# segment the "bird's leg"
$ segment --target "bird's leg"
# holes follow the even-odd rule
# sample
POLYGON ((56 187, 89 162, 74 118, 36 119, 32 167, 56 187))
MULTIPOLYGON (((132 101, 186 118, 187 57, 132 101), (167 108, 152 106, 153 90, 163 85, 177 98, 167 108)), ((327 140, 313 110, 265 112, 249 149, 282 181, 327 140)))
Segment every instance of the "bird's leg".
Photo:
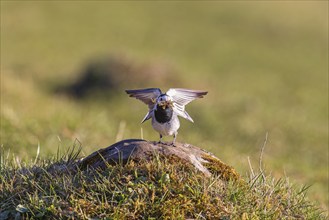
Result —
POLYGON ((173 141, 171 145, 174 146, 175 146, 176 139, 178 134, 178 132, 176 131, 173 136, 174 137, 173 141))
POLYGON ((163 136, 160 134, 160 139, 158 143, 159 143, 163 144, 162 139, 163 136))

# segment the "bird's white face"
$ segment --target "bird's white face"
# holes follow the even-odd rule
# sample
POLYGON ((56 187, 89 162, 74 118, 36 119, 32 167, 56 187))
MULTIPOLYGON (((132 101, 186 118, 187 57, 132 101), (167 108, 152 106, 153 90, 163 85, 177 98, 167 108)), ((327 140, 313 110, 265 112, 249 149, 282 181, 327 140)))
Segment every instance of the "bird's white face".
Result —
POLYGON ((173 107, 173 102, 170 96, 166 95, 161 95, 163 96, 159 96, 156 102, 158 102, 156 103, 164 109, 168 106, 169 107, 173 107))

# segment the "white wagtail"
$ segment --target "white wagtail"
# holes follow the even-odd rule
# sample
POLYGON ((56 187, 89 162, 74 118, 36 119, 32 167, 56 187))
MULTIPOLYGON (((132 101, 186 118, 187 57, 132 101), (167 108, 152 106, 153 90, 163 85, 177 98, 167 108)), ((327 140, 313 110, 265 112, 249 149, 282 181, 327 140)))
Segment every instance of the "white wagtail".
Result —
POLYGON ((174 145, 178 132, 177 132, 180 126, 178 115, 192 122, 194 122, 193 120, 185 110, 185 106, 192 101, 197 98, 201 98, 209 92, 204 91, 192 90, 185 89, 175 88, 169 89, 166 93, 162 93, 159 88, 146 88, 148 89, 126 90, 126 93, 135 98, 140 100, 149 106, 149 110, 144 118, 141 123, 142 123, 151 118, 152 118, 152 126, 160 135, 160 139, 159 143, 162 143, 162 137, 165 136, 173 135, 174 139, 173 140, 172 145, 174 145))

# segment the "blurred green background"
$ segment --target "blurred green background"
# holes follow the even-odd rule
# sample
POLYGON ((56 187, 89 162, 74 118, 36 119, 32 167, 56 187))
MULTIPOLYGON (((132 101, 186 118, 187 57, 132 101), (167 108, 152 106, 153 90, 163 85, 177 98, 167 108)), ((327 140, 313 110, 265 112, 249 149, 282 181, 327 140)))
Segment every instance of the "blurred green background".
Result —
POLYGON ((207 96, 190 104, 187 108, 195 123, 183 121, 177 141, 190 143, 210 151, 245 175, 249 172, 248 156, 256 170, 260 151, 267 131, 269 135, 263 159, 266 171, 278 177, 288 176, 293 183, 312 185, 308 195, 326 209, 328 208, 328 1, 249 1, 170 2, 65 1, 42 2, 38 1, 1 1, 1 144, 7 152, 25 160, 34 159, 39 144, 42 157, 56 154, 58 148, 62 151, 73 145, 76 138, 81 143, 85 154, 110 145, 120 139, 144 137, 149 140, 158 140, 158 135, 151 127, 150 123, 139 124, 148 109, 144 104, 127 96, 123 90, 141 87, 161 87, 163 92, 172 87, 184 87, 210 91, 207 96), (107 60, 131 70, 128 74, 114 71, 113 88, 96 92, 88 91, 87 97, 80 99, 54 92, 58 86, 75 83, 93 60, 102 60, 100 65, 107 65, 107 60))

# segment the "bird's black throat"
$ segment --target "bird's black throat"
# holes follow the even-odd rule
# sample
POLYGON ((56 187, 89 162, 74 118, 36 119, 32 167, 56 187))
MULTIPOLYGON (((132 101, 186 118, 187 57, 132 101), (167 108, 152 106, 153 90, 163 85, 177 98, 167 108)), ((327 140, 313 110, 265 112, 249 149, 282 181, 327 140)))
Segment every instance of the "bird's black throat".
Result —
POLYGON ((156 120, 160 123, 165 123, 171 120, 173 113, 173 109, 171 107, 167 106, 166 106, 164 110, 163 107, 158 105, 157 104, 156 110, 154 112, 156 120))

